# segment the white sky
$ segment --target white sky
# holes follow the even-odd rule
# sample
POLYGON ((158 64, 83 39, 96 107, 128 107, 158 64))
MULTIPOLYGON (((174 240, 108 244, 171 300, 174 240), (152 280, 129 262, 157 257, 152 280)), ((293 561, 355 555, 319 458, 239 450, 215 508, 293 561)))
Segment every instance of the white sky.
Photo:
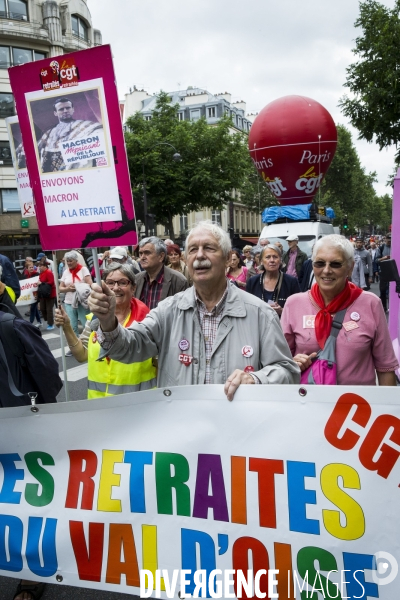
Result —
MULTIPOLYGON (((102 31, 103 43, 112 44, 119 94, 121 100, 133 85, 150 93, 186 89, 189 85, 203 87, 212 93, 231 92, 233 101, 244 100, 247 104, 247 112, 258 112, 268 103, 282 96, 293 94, 308 96, 318 101, 328 109, 336 122, 349 126, 338 107, 338 101, 345 92, 344 84, 347 66, 355 60, 352 51, 355 39, 361 32, 353 27, 359 12, 357 0, 249 0, 242 2, 231 0, 113 0, 88 0, 93 26, 102 31)), ((375 187, 378 194, 392 193, 392 189, 384 186, 393 169, 394 148, 380 152, 377 145, 357 140, 357 132, 353 129, 353 136, 362 164, 368 172, 377 171, 378 181, 375 187)), ((393 8, 395 0, 380 0, 383 5, 393 8)))

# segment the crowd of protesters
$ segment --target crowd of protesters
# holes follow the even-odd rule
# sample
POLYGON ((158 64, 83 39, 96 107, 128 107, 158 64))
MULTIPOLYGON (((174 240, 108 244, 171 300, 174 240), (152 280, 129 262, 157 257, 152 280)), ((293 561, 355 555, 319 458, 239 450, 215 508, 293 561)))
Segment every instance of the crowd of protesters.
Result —
MULTIPOLYGON (((338 349, 345 338, 355 343, 346 347, 364 361, 366 368, 349 376, 339 377, 339 383, 361 384, 375 380, 372 374, 375 368, 377 383, 389 381, 379 373, 394 372, 396 368, 387 329, 385 314, 388 308, 388 283, 380 278, 380 263, 390 258, 391 232, 380 239, 364 239, 360 237, 351 242, 340 236, 326 236, 315 245, 310 259, 300 248, 298 235, 291 235, 286 238, 288 250, 284 253, 282 243, 276 240, 272 244, 264 236, 255 247, 248 245, 241 249, 228 247, 228 236, 224 237, 217 226, 205 223, 195 228, 224 245, 225 263, 219 274, 222 282, 213 281, 213 285, 225 292, 233 287, 242 293, 253 296, 277 317, 295 362, 303 369, 309 367, 318 350, 322 348, 327 336, 321 335, 315 323, 309 331, 301 325, 301 316, 319 315, 316 322, 325 314, 326 334, 333 316, 340 307, 341 301, 334 301, 336 292, 351 299, 348 318, 352 333, 348 335, 346 321, 338 338, 338 349), (380 307, 376 303, 376 296, 368 292, 372 283, 379 283, 380 307), (328 248, 338 260, 324 261, 316 254, 326 253, 328 248), (334 295, 323 292, 326 286, 336 290, 334 295), (386 355, 391 357, 385 367, 380 360, 386 355), (356 350, 357 343, 363 342, 363 351, 356 350), (361 315, 358 322, 353 315, 361 315), (377 351, 379 358, 372 358, 377 351)), ((184 249, 171 240, 162 240, 154 236, 141 240, 133 256, 127 247, 114 247, 98 255, 101 277, 116 300, 115 313, 118 323, 129 331, 135 322, 140 322, 164 300, 177 296, 199 302, 201 297, 198 279, 199 271, 190 259, 189 236, 184 249)), ((82 362, 103 352, 95 331, 102 320, 90 304, 91 285, 96 281, 94 266, 90 271, 81 252, 75 249, 65 253, 56 270, 62 303, 56 311, 56 288, 52 261, 41 252, 35 259, 26 257, 22 278, 39 277, 38 294, 25 316, 39 328, 47 321, 47 330, 54 330, 54 324, 63 325, 70 349, 67 354, 82 362), (96 352, 88 352, 90 336, 94 337, 96 352)), ((14 306, 19 294, 18 279, 10 261, 3 256, 3 271, 0 297, 5 305, 14 306)), ((160 360, 160 350, 157 345, 149 368, 148 356, 134 368, 136 374, 143 369, 144 381, 154 383, 157 376, 152 369, 161 371, 164 366, 160 360)), ((107 382, 89 380, 89 397, 96 397, 97 388, 107 386, 107 382)), ((120 389, 142 389, 139 375, 124 385, 122 381, 120 389)), ((204 264, 210 264, 207 248, 197 251, 200 260, 204 252, 204 264)), ((204 333, 205 354, 212 352, 204 333)), ((195 304, 197 318, 202 325, 201 309, 195 304)), ((221 323, 218 319, 214 326, 216 335, 221 323)), ((126 378, 126 370, 121 368, 122 380, 126 378)), ((218 307, 219 298, 210 313, 218 307)), ((148 318, 156 319, 152 312, 148 318)), ((196 381, 201 384, 203 375, 196 381)), ((112 395, 107 387, 106 395, 112 395)), ((352 365, 358 364, 354 357, 352 365)))

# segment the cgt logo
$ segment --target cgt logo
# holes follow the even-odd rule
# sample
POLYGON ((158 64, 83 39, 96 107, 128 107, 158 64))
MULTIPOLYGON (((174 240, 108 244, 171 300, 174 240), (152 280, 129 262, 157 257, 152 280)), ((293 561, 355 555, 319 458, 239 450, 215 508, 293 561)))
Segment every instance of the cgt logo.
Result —
POLYGON ((68 87, 71 85, 78 85, 79 77, 77 68, 74 64, 70 67, 60 68, 60 75, 61 83, 62 87, 68 87))
POLYGON ((287 188, 283 186, 282 180, 278 177, 275 177, 275 179, 271 180, 268 176, 266 177, 263 171, 262 175, 265 182, 272 192, 276 197, 280 197, 281 196, 283 191, 287 191, 287 188))
POLYGON ((323 173, 317 174, 314 167, 311 167, 296 181, 295 186, 299 191, 303 191, 307 194, 311 194, 315 192, 319 187, 323 178, 323 173))
POLYGON ((61 67, 57 61, 52 61, 47 69, 46 67, 41 69, 40 75, 42 86, 44 91, 47 91, 79 85, 79 72, 75 64, 69 65, 65 60, 61 65, 61 67))

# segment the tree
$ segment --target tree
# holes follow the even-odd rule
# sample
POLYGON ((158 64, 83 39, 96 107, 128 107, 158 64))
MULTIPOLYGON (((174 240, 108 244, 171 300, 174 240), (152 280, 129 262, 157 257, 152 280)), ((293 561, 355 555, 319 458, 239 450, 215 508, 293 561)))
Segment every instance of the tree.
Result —
MULTIPOLYGON (((367 0, 360 3, 360 14, 355 23, 355 27, 361 27, 364 34, 356 39, 356 46, 353 53, 359 57, 359 61, 350 65, 347 69, 347 77, 345 85, 353 93, 351 97, 345 96, 341 99, 340 104, 344 115, 349 118, 352 124, 360 133, 359 137, 368 141, 372 141, 375 135, 376 141, 381 149, 397 143, 400 137, 400 42, 400 20, 399 16, 400 6, 400 0, 396 0, 394 8, 390 9, 373 0, 367 0)), ((400 163, 400 149, 396 155, 396 162, 400 163)))
POLYGON ((341 224, 345 215, 347 214, 350 232, 367 228, 374 225, 385 229, 390 222, 391 207, 390 198, 385 196, 381 198, 377 196, 373 185, 376 180, 376 173, 366 173, 362 166, 356 149, 353 143, 350 131, 342 125, 337 125, 338 137, 338 143, 335 155, 321 187, 321 196, 316 198, 320 204, 333 207, 336 215, 335 224, 341 224))
POLYGON ((242 203, 250 210, 257 213, 261 213, 264 208, 275 205, 279 205, 279 201, 272 193, 256 169, 249 153, 248 154, 248 167, 245 173, 240 190, 240 202, 242 203))
POLYGON ((168 227, 170 237, 174 239, 173 219, 174 215, 182 215, 208 207, 221 210, 230 199, 232 188, 240 189, 249 165, 249 157, 247 147, 247 137, 239 132, 232 135, 232 121, 228 118, 222 118, 216 126, 209 126, 204 118, 194 122, 178 121, 178 104, 171 106, 170 99, 166 93, 160 92, 151 120, 147 121, 138 112, 127 120, 126 144, 131 180, 139 216, 143 215, 143 208, 137 200, 143 196, 143 168, 144 166, 147 193, 150 204, 149 212, 154 214, 157 222, 168 227), (169 144, 176 148, 183 159, 178 163, 172 160, 173 150, 169 144))

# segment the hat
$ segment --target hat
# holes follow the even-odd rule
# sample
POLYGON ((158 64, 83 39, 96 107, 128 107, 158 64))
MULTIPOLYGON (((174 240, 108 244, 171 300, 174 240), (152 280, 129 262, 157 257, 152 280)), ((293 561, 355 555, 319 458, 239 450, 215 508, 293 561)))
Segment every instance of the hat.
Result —
POLYGON ((37 256, 36 261, 38 261, 42 258, 46 258, 46 256, 44 252, 40 252, 37 256))
POLYGON ((287 242, 294 241, 298 241, 299 239, 297 235, 289 235, 286 239, 287 242))
POLYGON ((363 238, 361 237, 357 237, 356 240, 356 242, 363 242, 363 238))
POLYGON ((114 258, 120 260, 127 258, 127 250, 123 247, 114 247, 110 252, 110 258, 112 259, 114 258))

